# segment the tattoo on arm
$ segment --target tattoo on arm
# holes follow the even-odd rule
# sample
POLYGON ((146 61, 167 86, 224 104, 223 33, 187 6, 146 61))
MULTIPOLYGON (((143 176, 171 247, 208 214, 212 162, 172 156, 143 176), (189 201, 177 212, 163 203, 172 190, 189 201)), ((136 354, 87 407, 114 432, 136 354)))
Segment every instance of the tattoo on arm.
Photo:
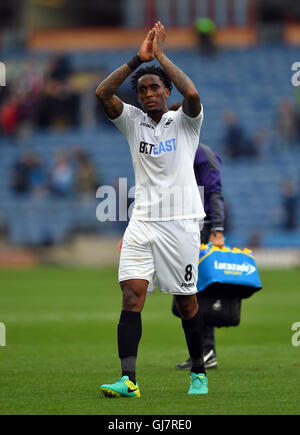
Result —
POLYGON ((163 56, 160 60, 160 62, 162 66, 166 72, 169 77, 173 82, 178 91, 184 96, 187 95, 188 91, 189 91, 190 87, 194 88, 194 85, 192 81, 169 59, 165 56, 163 56))
POLYGON ((122 112, 123 108, 123 104, 121 100, 114 94, 127 77, 131 74, 132 71, 126 63, 112 73, 97 86, 96 95, 99 99, 103 107, 106 114, 112 119, 118 118, 122 112))
POLYGON ((162 67, 163 67, 167 74, 174 84, 177 90, 182 94, 184 98, 183 107, 184 112, 188 115, 193 117, 197 116, 200 112, 201 108, 200 99, 198 92, 194 84, 190 78, 179 68, 164 54, 159 60, 162 67))
POLYGON ((106 99, 111 97, 124 81, 131 73, 132 71, 127 64, 124 64, 116 70, 110 74, 107 78, 102 81, 99 85, 96 92, 96 95, 100 98, 106 99))

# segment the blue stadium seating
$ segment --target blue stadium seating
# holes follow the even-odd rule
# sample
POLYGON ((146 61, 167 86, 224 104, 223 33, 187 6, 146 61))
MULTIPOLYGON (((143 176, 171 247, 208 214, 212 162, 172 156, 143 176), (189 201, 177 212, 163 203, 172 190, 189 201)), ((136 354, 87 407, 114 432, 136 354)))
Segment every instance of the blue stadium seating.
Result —
MULTIPOLYGON (((283 96, 295 101, 296 89, 291 84, 291 64, 300 58, 300 48, 288 47, 277 44, 245 49, 233 49, 221 51, 218 55, 208 58, 192 50, 178 51, 173 49, 169 53, 171 59, 188 73, 199 89, 204 107, 205 116, 201 134, 201 141, 216 149, 223 158, 223 182, 225 199, 228 207, 230 228, 227 239, 236 245, 247 245, 252 234, 258 230, 262 231, 262 242, 264 246, 287 246, 300 247, 300 231, 285 232, 280 228, 278 216, 281 205, 281 186, 284 179, 290 178, 299 186, 300 166, 300 144, 282 147, 277 137, 275 126, 278 103, 283 96), (226 156, 222 141, 224 131, 223 112, 228 109, 235 111, 247 134, 252 135, 260 129, 270 132, 260 158, 245 158, 232 161, 226 156)), ((77 200, 59 201, 45 198, 41 200, 28 198, 22 200, 12 197, 10 188, 11 168, 22 151, 27 148, 34 149, 49 168, 55 154, 59 150, 81 146, 92 158, 95 165, 100 169, 103 184, 114 184, 119 177, 128 177, 128 187, 135 185, 129 150, 125 140, 118 131, 103 124, 96 128, 86 129, 76 129, 63 133, 35 132, 32 137, 21 140, 0 138, 0 214, 13 242, 38 244, 42 241, 62 242, 73 230, 114 231, 117 227, 98 223, 95 217, 97 199, 79 205, 77 200)), ((112 71, 134 54, 130 50, 104 53, 72 53, 72 60, 75 70, 106 68, 112 71)), ((180 95, 175 89, 170 98, 170 103, 180 100, 180 95)), ((300 200, 298 206, 298 229, 300 229, 300 200)))

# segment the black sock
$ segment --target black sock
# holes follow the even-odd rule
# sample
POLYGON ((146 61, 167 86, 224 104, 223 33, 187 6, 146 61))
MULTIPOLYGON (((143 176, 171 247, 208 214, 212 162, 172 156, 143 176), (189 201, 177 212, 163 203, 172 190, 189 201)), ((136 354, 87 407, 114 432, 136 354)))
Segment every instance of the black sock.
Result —
POLYGON ((121 359, 121 365, 122 373, 122 377, 124 376, 128 376, 131 381, 135 384, 136 384, 136 377, 135 373, 136 369, 136 359, 138 359, 134 356, 128 356, 130 357, 125 357, 121 359))
POLYGON ((191 371, 192 372, 197 374, 204 373, 206 375, 205 369, 203 364, 199 366, 192 366, 191 371))
POLYGON ((120 320, 118 326, 118 342, 119 356, 121 360, 122 376, 127 375, 132 382, 136 383, 135 374, 136 362, 139 343, 142 333, 141 313, 137 312, 129 311, 122 311, 121 313, 120 320))
POLYGON ((122 377, 124 376, 128 376, 130 381, 131 381, 135 384, 136 384, 136 380, 135 371, 133 372, 128 371, 124 370, 122 370, 122 377))
POLYGON ((205 324, 204 331, 204 344, 205 342, 204 349, 204 353, 205 355, 212 350, 213 350, 216 355, 215 336, 214 329, 215 328, 207 325, 206 325, 205 324))
POLYGON ((192 319, 186 320, 182 318, 182 324, 184 331, 192 363, 192 367, 191 371, 195 373, 205 373, 204 362, 204 336, 203 332, 204 328, 204 324, 202 315, 199 309, 197 313, 192 319))

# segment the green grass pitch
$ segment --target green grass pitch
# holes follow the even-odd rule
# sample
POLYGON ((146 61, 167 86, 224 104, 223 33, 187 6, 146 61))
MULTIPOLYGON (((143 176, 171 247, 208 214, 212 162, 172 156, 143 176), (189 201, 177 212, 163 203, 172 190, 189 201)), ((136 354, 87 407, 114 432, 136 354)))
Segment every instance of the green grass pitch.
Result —
POLYGON ((292 346, 292 324, 300 321, 300 270, 280 271, 260 271, 264 289, 242 304, 241 326, 233 328, 216 329, 216 338, 219 369, 207 371, 210 391, 207 396, 194 397, 186 394, 189 383, 188 372, 174 370, 175 364, 184 360, 187 355, 184 338, 180 323, 170 312, 171 296, 158 293, 148 296, 143 314, 143 336, 140 344, 137 368, 137 379, 141 389, 142 399, 106 399, 99 394, 99 385, 115 381, 120 372, 117 350, 116 333, 121 304, 121 295, 117 281, 117 272, 114 268, 104 270, 42 267, 28 270, 0 270, 0 322, 5 323, 7 331, 7 347, 0 347, 0 414, 53 414, 156 415, 231 414, 300 414, 300 347, 292 346))

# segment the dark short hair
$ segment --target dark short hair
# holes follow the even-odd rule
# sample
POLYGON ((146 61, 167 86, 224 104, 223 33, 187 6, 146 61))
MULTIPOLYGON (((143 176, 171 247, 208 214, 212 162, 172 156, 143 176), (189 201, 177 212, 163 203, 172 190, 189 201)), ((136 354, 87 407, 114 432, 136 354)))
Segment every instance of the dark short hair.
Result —
POLYGON ((172 87, 173 89, 172 82, 166 73, 164 69, 158 66, 152 65, 150 66, 138 69, 136 73, 132 76, 131 81, 132 86, 133 88, 136 92, 138 91, 137 84, 139 79, 143 76, 147 74, 151 74, 159 76, 166 88, 168 88, 171 93, 172 87))

